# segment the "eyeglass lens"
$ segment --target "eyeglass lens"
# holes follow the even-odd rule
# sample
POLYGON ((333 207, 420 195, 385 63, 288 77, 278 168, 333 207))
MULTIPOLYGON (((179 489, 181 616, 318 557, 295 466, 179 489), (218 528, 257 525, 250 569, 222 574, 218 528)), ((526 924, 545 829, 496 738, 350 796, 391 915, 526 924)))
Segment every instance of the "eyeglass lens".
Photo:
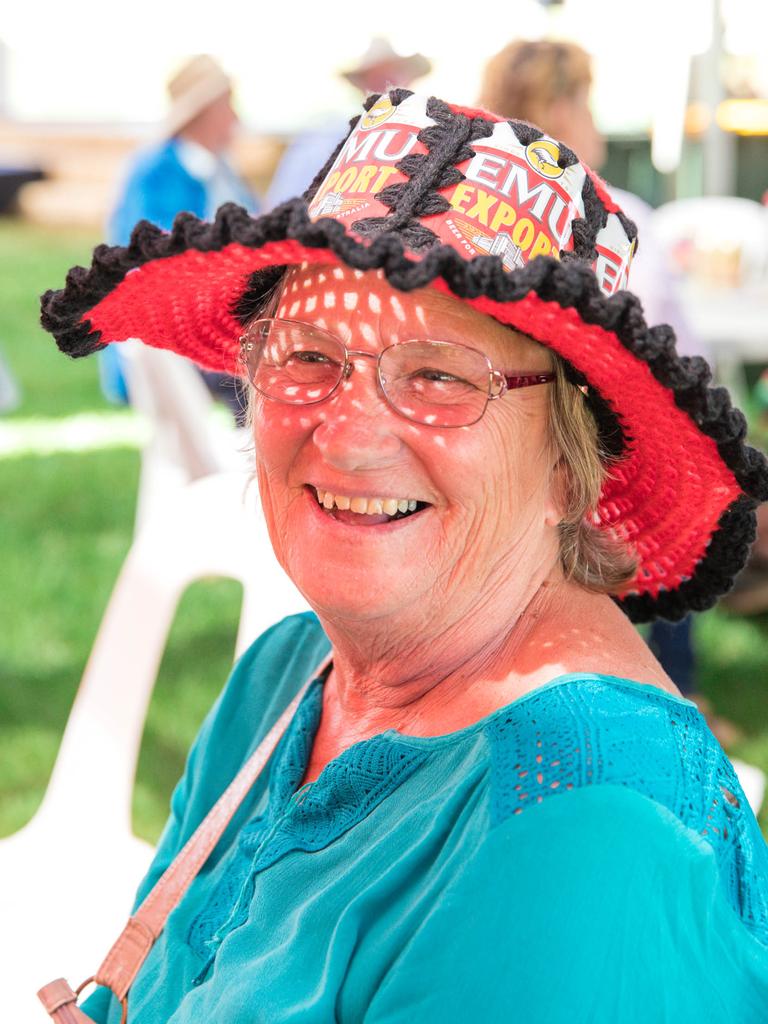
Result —
MULTIPOLYGON (((390 405, 406 418, 429 425, 449 427, 473 424, 482 416, 489 397, 490 363, 480 351, 452 343, 435 341, 407 341, 385 348, 378 360, 380 386, 390 405)), ((301 405, 321 402, 332 394, 344 377, 346 352, 340 341, 320 328, 288 321, 262 320, 252 325, 245 340, 250 346, 247 356, 250 378, 255 388, 268 398, 285 403, 301 405)))

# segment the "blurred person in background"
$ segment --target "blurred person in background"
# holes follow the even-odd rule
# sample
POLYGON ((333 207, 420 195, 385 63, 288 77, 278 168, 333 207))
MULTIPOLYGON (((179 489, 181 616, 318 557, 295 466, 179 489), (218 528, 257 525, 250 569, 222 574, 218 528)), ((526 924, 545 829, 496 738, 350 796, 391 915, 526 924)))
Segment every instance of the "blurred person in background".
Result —
MULTIPOLYGON (((484 71, 480 101, 481 105, 505 116, 524 119, 575 149, 592 169, 599 170, 606 158, 605 142, 594 122, 590 106, 592 82, 591 56, 583 49, 573 42, 541 40, 533 41, 517 40, 508 44, 488 62, 484 71)), ((641 299, 647 317, 650 321, 669 323, 675 328, 678 352, 682 355, 707 354, 700 339, 695 337, 683 311, 673 282, 665 271, 665 260, 654 239, 649 220, 653 208, 639 197, 608 183, 609 192, 616 202, 638 227, 639 246, 632 262, 633 289, 641 299)))
MULTIPOLYGON (((333 117, 324 125, 302 131, 286 149, 276 169, 265 199, 266 208, 270 209, 303 192, 310 185, 314 171, 324 160, 348 128, 345 119, 333 117)), ((375 36, 355 66, 341 73, 341 77, 345 79, 365 96, 383 91, 390 86, 406 87, 429 72, 431 68, 430 61, 420 53, 405 55, 398 54, 386 38, 375 36)))
MULTIPOLYGON (((127 245, 133 228, 140 220, 147 220, 165 230, 170 230, 178 213, 186 211, 202 219, 213 217, 219 206, 226 202, 236 202, 252 213, 259 212, 259 202, 247 184, 234 169, 228 157, 239 123, 232 96, 232 80, 212 56, 202 54, 189 58, 167 83, 170 106, 163 126, 161 139, 138 153, 130 161, 109 221, 108 236, 112 244, 127 245)), ((109 346, 101 356, 102 388, 111 400, 121 403, 129 400, 119 354, 115 346, 109 346)), ((202 371, 202 376, 214 396, 229 407, 238 423, 242 424, 244 404, 239 381, 226 375, 202 371)))
MULTIPOLYGON (((600 169, 606 155, 605 142, 594 122, 590 106, 592 75, 590 55, 578 45, 569 41, 515 40, 504 47, 485 66, 480 99, 481 106, 507 117, 526 120, 575 150, 591 168, 600 169)), ((665 260, 654 240, 650 222, 651 207, 637 196, 608 184, 611 197, 637 225, 639 245, 632 263, 632 286, 642 303, 648 322, 670 323, 675 328, 678 352, 682 355, 702 354, 702 345, 692 333, 675 290, 675 283, 665 271, 665 260)), ((686 696, 692 696, 695 689, 695 659, 691 633, 692 619, 688 616, 677 624, 659 618, 651 626, 648 641, 666 671, 686 696)), ((737 727, 723 718, 712 718, 707 700, 697 695, 696 700, 710 717, 710 724, 721 742, 727 745, 738 737, 737 727)))

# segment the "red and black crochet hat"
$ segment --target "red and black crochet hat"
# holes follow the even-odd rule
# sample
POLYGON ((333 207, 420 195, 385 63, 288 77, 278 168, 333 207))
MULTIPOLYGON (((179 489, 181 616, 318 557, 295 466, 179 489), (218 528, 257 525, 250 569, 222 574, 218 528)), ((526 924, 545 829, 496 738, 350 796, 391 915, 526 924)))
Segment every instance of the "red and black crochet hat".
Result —
POLYGON ((626 541, 637 553, 640 570, 620 604, 635 622, 661 615, 672 619, 711 606, 745 562, 754 536, 756 503, 768 497, 768 469, 764 456, 744 444, 746 422, 722 388, 709 389, 710 371, 703 358, 678 358, 670 326, 647 327, 639 301, 625 289, 636 229, 611 200, 599 178, 568 149, 527 124, 425 98, 401 89, 367 99, 365 110, 304 195, 255 220, 234 204, 221 207, 212 225, 182 213, 168 234, 144 221, 137 226, 128 247, 97 247, 91 269, 73 268, 63 290, 45 293, 42 322, 69 356, 84 356, 111 342, 132 338, 188 356, 204 367, 237 373, 241 329, 288 265, 340 263, 362 271, 381 268, 391 287, 406 291, 430 285, 451 294, 553 349, 566 361, 574 382, 584 384, 607 451, 620 457, 603 489, 597 524, 626 541))

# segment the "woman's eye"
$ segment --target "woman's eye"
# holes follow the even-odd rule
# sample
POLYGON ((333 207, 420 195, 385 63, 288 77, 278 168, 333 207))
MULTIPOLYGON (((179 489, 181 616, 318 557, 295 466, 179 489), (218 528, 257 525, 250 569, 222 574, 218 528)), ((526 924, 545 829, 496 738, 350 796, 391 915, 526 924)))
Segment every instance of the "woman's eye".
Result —
POLYGON ((316 351, 300 350, 302 351, 296 351, 290 354, 289 359, 294 359, 302 363, 321 364, 328 364, 333 361, 323 353, 316 351))
POLYGON ((418 371, 413 376, 429 382, 446 383, 452 383, 471 386, 471 383, 462 378, 443 370, 425 368, 418 371))

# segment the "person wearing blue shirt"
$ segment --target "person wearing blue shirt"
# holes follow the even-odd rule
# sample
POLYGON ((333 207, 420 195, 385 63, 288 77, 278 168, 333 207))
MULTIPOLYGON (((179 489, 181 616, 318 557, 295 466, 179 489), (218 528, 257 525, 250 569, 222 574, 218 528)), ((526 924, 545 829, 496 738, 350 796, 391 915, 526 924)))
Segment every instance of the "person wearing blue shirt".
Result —
MULTIPOLYGON (((232 102, 232 81, 213 58, 207 55, 199 55, 188 60, 167 84, 171 105, 163 127, 163 137, 134 155, 129 164, 108 222, 108 238, 112 244, 127 245, 136 223, 145 219, 165 230, 170 230, 178 213, 184 211, 203 219, 211 219, 221 204, 234 201, 254 214, 260 209, 257 198, 231 165, 226 155, 238 124, 238 118, 232 102)), ((101 355, 100 368, 103 391, 112 402, 127 403, 129 399, 118 346, 111 345, 101 355)), ((242 404, 229 376, 205 372, 203 376, 215 396, 230 406, 237 420, 242 417, 242 404)))

